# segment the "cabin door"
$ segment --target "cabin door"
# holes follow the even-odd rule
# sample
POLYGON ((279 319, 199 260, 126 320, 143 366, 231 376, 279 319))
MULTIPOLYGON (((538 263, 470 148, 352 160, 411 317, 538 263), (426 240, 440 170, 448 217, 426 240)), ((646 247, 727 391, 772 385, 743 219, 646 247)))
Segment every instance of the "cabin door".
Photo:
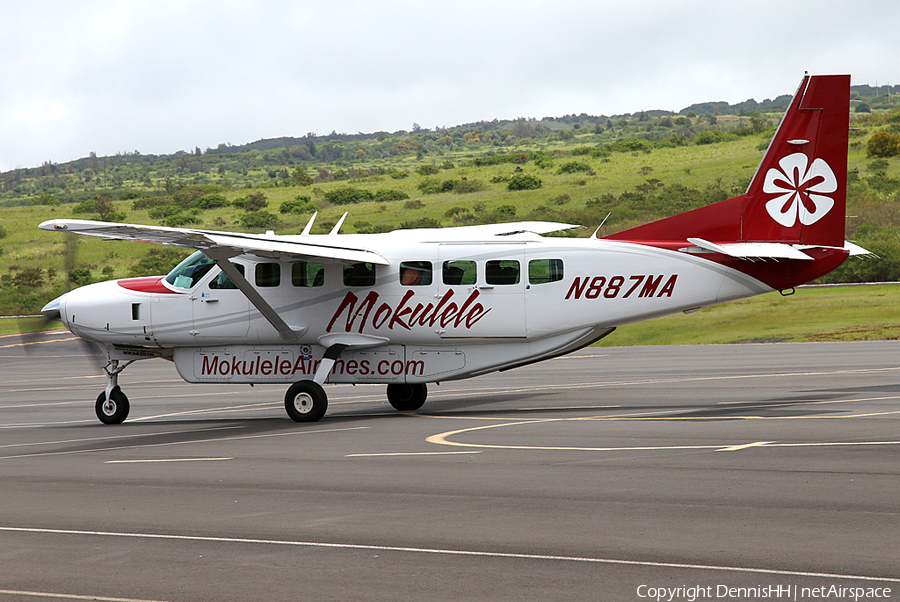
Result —
POLYGON ((527 275, 525 260, 525 245, 521 243, 464 243, 458 244, 446 243, 440 245, 440 263, 436 271, 438 275, 439 332, 443 338, 489 338, 500 337, 524 338, 526 334, 525 307, 525 282, 527 275))

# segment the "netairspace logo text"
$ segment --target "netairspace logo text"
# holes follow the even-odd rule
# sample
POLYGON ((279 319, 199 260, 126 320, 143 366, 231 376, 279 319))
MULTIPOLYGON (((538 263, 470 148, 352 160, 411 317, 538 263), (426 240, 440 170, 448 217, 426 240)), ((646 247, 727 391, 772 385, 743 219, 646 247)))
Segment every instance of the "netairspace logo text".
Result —
POLYGON ((863 600, 891 599, 892 588, 880 587, 854 587, 839 585, 825 585, 814 587, 791 585, 762 585, 747 587, 731 587, 726 585, 663 587, 641 584, 636 589, 637 598, 654 600, 658 602, 695 602, 699 600, 751 600, 766 599, 799 601, 814 600, 852 600, 856 602, 863 600))

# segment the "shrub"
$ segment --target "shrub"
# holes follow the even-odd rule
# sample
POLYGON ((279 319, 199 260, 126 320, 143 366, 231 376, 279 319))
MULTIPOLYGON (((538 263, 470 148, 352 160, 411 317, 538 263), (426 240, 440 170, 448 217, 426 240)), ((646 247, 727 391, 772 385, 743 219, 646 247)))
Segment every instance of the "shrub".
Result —
POLYGON ((470 211, 469 209, 464 207, 458 206, 454 206, 447 210, 444 214, 444 216, 449 218, 453 218, 464 213, 469 213, 470 211))
POLYGON ((234 206, 249 212, 253 212, 261 210, 268 206, 268 201, 266 195, 261 192, 251 193, 248 197, 243 197, 236 199, 232 202, 234 206))
POLYGON ((593 158, 598 158, 607 157, 611 154, 609 150, 604 148, 590 147, 577 147, 571 151, 571 156, 589 156, 593 158))
POLYGON ((164 221, 168 218, 178 214, 182 212, 181 207, 173 204, 168 204, 166 205, 161 205, 153 208, 148 212, 151 219, 164 221))
POLYGON ((439 183, 425 181, 419 187, 424 194, 435 194, 453 191, 458 181, 450 179, 439 183))
POLYGON ((699 133, 694 139, 694 143, 697 145, 705 145, 727 141, 735 136, 716 130, 707 130, 699 133))
POLYGON ((349 186, 343 186, 324 193, 324 198, 331 203, 336 205, 355 204, 374 200, 374 196, 370 191, 349 186))
POLYGON ((401 223, 400 228, 403 229, 432 228, 439 228, 440 224, 436 219, 426 217, 401 223))
POLYGON ((538 177, 527 174, 516 174, 510 178, 507 188, 511 191, 528 190, 538 189, 542 186, 542 182, 538 177))
POLYGON ((882 131, 876 133, 868 140, 866 152, 868 157, 891 157, 900 154, 900 134, 890 134, 882 131))
POLYGON ((420 175, 425 176, 436 175, 440 170, 434 165, 427 164, 419 166, 416 170, 416 173, 420 175))
POLYGON ((73 209, 73 213, 97 213, 102 221, 118 222, 125 219, 125 213, 116 210, 113 200, 109 195, 98 195, 93 198, 80 203, 73 209))
POLYGON ((25 267, 11 266, 10 271, 16 270, 16 274, 12 278, 12 285, 18 287, 37 288, 43 285, 44 280, 43 269, 38 267, 25 267))
POLYGON ((377 202, 386 202, 409 199, 409 195, 402 191, 387 189, 378 189, 374 195, 374 200, 377 202))
POLYGON ((201 221, 194 212, 189 212, 187 213, 177 213, 166 218, 163 223, 168 227, 180 227, 188 225, 196 225, 201 223, 201 221))
POLYGON ((203 196, 193 201, 192 206, 199 210, 208 210, 222 207, 226 207, 230 204, 224 196, 220 194, 215 193, 203 196))
POLYGON ((456 182, 453 187, 453 191, 457 194, 468 194, 478 192, 486 188, 485 184, 481 181, 477 180, 468 180, 465 176, 461 180, 456 182))
POLYGON ((650 152, 654 144, 647 140, 639 138, 633 138, 618 141, 609 145, 609 149, 613 151, 624 152, 650 152))
POLYGON ((283 202, 278 211, 283 214, 292 213, 306 213, 318 211, 318 208, 311 200, 310 196, 299 195, 294 198, 283 202))
POLYGON ((414 200, 410 200, 405 203, 404 206, 405 209, 418 209, 424 207, 424 203, 420 200, 416 199, 414 200))
POLYGON ((557 174, 575 173, 584 172, 591 172, 591 166, 586 163, 578 161, 569 161, 569 162, 562 164, 557 171, 557 174))
POLYGON ((90 283, 92 279, 91 269, 84 267, 72 269, 68 274, 68 280, 76 286, 82 286, 90 283))
POLYGON ((165 196, 163 197, 145 197, 134 200, 132 204, 134 210, 138 210, 151 209, 163 205, 172 204, 172 200, 171 197, 165 196))
POLYGON ((245 213, 239 216, 238 221, 243 227, 250 229, 259 229, 274 228, 278 223, 278 216, 268 211, 261 210, 259 211, 245 213))

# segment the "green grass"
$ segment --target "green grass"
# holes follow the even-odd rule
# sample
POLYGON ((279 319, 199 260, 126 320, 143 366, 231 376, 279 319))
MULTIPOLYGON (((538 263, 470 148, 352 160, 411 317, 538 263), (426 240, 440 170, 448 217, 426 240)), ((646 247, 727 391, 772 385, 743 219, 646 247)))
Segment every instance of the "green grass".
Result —
POLYGON ((776 292, 710 307, 691 314, 679 314, 623 326, 601 341, 598 346, 665 345, 719 344, 757 342, 789 342, 875 340, 892 340, 900 338, 900 285, 850 286, 819 288, 799 288, 793 296, 782 296, 776 292))

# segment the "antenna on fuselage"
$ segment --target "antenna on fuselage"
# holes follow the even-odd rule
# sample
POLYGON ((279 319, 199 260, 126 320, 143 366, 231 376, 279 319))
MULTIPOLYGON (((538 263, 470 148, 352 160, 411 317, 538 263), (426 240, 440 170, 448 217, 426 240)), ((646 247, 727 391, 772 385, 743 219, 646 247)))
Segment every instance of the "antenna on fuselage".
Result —
POLYGON ((301 236, 305 236, 310 234, 311 229, 314 223, 317 216, 318 212, 314 212, 309 221, 301 233, 301 236))
POLYGON ((599 231, 605 223, 612 213, 610 211, 607 215, 591 236, 592 239, 596 239, 599 231))

